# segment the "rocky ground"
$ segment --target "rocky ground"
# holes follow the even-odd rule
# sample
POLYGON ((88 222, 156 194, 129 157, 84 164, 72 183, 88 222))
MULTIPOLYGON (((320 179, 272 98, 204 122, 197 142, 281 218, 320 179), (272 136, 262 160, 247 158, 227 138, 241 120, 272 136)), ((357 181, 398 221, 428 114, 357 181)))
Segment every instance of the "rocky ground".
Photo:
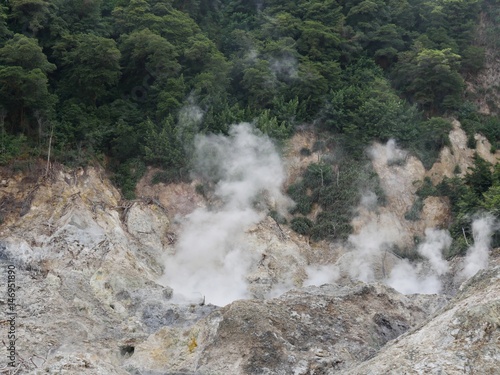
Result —
MULTIPOLYGON (((339 271, 350 255, 348 248, 326 243, 311 243, 268 217, 246 231, 245 238, 255 255, 255 261, 247 276, 252 297, 220 307, 204 303, 203 296, 183 304, 175 300, 172 289, 160 282, 166 257, 174 252, 179 228, 184 216, 206 202, 196 191, 196 184, 150 185, 147 181, 155 171, 150 171, 138 186, 138 200, 125 202, 99 168, 68 170, 58 166, 46 176, 42 165, 24 171, 2 170, 0 193, 0 259, 2 278, 6 280, 6 266, 16 265, 16 332, 17 368, 5 368, 7 353, 5 345, 0 352, 0 374, 150 374, 256 375, 267 374, 496 374, 500 364, 500 270, 497 257, 492 260, 490 269, 481 272, 460 287, 460 280, 450 279, 444 295, 403 295, 378 282, 366 283, 352 280, 347 273, 340 275, 333 284, 303 287, 309 265, 337 264, 339 271), (279 288, 287 292, 274 298, 263 298, 279 288)), ((441 160, 427 173, 415 158, 406 161, 410 168, 387 164, 387 159, 374 159, 374 166, 388 194, 388 204, 377 212, 360 210, 354 226, 360 230, 374 219, 398 225, 402 241, 429 226, 446 222, 446 201, 426 202, 421 221, 409 222, 402 217, 413 201, 415 186, 427 175, 434 179, 453 171, 456 164, 466 167, 471 156, 460 128, 456 124, 451 139, 454 152, 443 150, 441 160)), ((315 154, 302 157, 291 151, 286 161, 295 174, 316 158, 315 154)), ((315 135, 301 133, 291 142, 291 150, 312 144, 315 135)), ((388 273, 394 261, 386 252, 376 275, 388 273)), ((6 290, 0 296, 1 311, 7 310, 6 290)), ((6 340, 8 320, 1 321, 2 340, 6 340)), ((459 268, 460 261, 455 260, 452 267, 459 268)))

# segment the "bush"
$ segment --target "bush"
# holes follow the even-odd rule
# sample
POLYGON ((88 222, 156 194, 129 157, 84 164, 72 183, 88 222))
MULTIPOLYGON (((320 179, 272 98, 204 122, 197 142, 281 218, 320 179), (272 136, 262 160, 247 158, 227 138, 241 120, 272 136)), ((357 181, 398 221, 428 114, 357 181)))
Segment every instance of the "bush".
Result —
POLYGON ((323 187, 329 185, 333 180, 333 175, 332 166, 325 163, 313 163, 308 166, 303 179, 305 187, 312 189, 315 189, 319 187, 323 187))
POLYGON ((418 135, 416 138, 409 142, 408 146, 413 153, 421 160, 426 169, 430 169, 434 163, 436 161, 443 146, 450 146, 449 133, 452 129, 451 122, 439 117, 434 117, 422 123, 418 126, 418 135))
POLYGON ((467 138, 467 144, 466 144, 469 149, 475 149, 476 147, 476 141, 474 135, 475 134, 469 134, 467 138))
POLYGON ((331 239, 346 239, 351 232, 350 223, 354 214, 354 208, 359 202, 362 195, 365 191, 375 192, 383 203, 385 197, 379 183, 378 176, 371 168, 371 164, 346 158, 336 158, 337 164, 328 164, 324 162, 311 164, 304 173, 302 181, 289 187, 288 193, 297 204, 291 213, 300 213, 305 216, 310 212, 313 204, 318 204, 322 210, 318 215, 309 232, 312 240, 331 239))
POLYGON ((195 189, 196 193, 206 198, 207 196, 207 189, 208 189, 206 184, 197 184, 195 187, 195 189))
POLYGON ((291 211, 292 214, 299 213, 303 215, 307 215, 311 211, 312 207, 312 202, 311 198, 307 195, 307 190, 303 182, 298 182, 298 183, 290 185, 287 191, 288 195, 291 197, 295 204, 291 211))
POLYGON ((317 216, 316 221, 311 231, 311 238, 315 241, 326 239, 338 239, 343 240, 347 239, 352 230, 350 223, 352 217, 352 213, 349 206, 347 210, 343 213, 329 212, 322 212, 317 216))
POLYGON ((482 194, 486 192, 492 185, 493 181, 493 176, 491 170, 492 165, 488 162, 480 157, 479 155, 475 154, 474 157, 474 167, 470 169, 470 173, 465 176, 465 181, 468 186, 476 193, 478 197, 482 197, 482 194))
POLYGON ((303 156, 310 156, 311 154, 311 150, 308 148, 301 148, 300 153, 303 156))
POLYGON ((446 251, 443 255, 445 259, 449 260, 457 256, 465 256, 468 248, 469 247, 466 242, 464 237, 463 236, 459 236, 454 239, 450 247, 446 251))
POLYGON ((416 194, 419 197, 423 199, 430 196, 437 196, 439 195, 438 190, 434 186, 432 183, 431 179, 427 176, 428 177, 425 177, 421 186, 417 191, 416 194))
POLYGON ((276 210, 272 210, 269 212, 269 216, 277 222, 275 223, 282 224, 286 224, 287 222, 286 218, 277 211, 276 210))
POLYGON ((121 164, 115 171, 114 175, 112 179, 121 189, 124 198, 130 200, 135 198, 135 188, 138 181, 143 176, 146 171, 146 166, 141 160, 137 159, 131 159, 125 163, 121 164))
POLYGON ((304 235, 309 235, 312 227, 314 226, 313 222, 309 219, 305 217, 296 217, 291 220, 291 228, 296 232, 299 234, 304 235))
POLYGON ((8 163, 12 159, 19 157, 23 153, 23 149, 26 145, 27 138, 23 134, 17 135, 9 135, 3 131, 1 132, 0 147, 0 165, 4 165, 8 163))
POLYGON ((418 197, 414 202, 411 208, 405 214, 405 219, 411 221, 418 221, 420 218, 420 214, 423 208, 424 204, 422 198, 418 197))

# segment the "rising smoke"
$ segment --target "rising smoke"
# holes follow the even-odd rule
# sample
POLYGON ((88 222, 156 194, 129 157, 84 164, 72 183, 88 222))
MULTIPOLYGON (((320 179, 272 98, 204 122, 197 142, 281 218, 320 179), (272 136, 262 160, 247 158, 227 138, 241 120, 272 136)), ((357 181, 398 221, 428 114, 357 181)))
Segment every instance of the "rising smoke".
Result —
POLYGON ((375 271, 375 264, 379 262, 384 252, 388 250, 391 246, 399 240, 400 236, 399 231, 394 226, 387 226, 377 220, 372 220, 363 227, 358 234, 349 236, 348 242, 355 255, 350 259, 348 271, 351 278, 367 282, 372 282, 376 280, 375 271))
MULTIPOLYGON (((401 226, 400 219, 389 212, 383 212, 376 215, 370 215, 364 220, 361 229, 355 234, 349 237, 348 246, 353 251, 345 267, 350 277, 356 279, 367 282, 382 280, 402 293, 438 293, 442 288, 441 278, 449 269, 448 264, 442 254, 451 244, 451 238, 448 231, 426 228, 424 241, 417 247, 416 252, 426 261, 413 264, 406 260, 394 256, 388 256, 388 252, 405 242, 405 229, 401 226), (386 268, 391 270, 386 276, 386 268)), ((387 165, 391 172, 384 177, 389 181, 389 188, 401 189, 403 187, 398 176, 401 171, 400 167, 392 170, 391 165, 399 165, 404 162, 407 156, 407 152, 398 148, 395 141, 391 139, 382 147, 373 147, 368 150, 371 157, 378 165, 387 165)), ((363 213, 363 208, 373 209, 373 203, 377 201, 376 197, 372 191, 362 197, 358 211, 363 213)))
POLYGON ((428 269, 423 269, 423 264, 411 264, 406 260, 401 260, 392 270, 389 277, 386 282, 395 289, 405 294, 421 293, 426 294, 432 294, 441 292, 442 288, 442 282, 440 277, 449 271, 449 267, 448 263, 443 257, 443 252, 450 247, 452 240, 448 231, 428 228, 425 231, 425 239, 417 248, 418 254, 428 261, 428 269))
POLYGON ((419 255, 427 261, 425 268, 423 263, 413 264, 407 260, 393 256, 388 258, 388 254, 401 240, 401 233, 398 227, 388 225, 391 221, 383 215, 375 218, 362 227, 359 233, 350 236, 348 242, 352 256, 348 258, 344 267, 351 278, 367 282, 380 280, 402 293, 406 294, 419 293, 439 293, 442 288, 441 276, 448 272, 449 268, 447 263, 442 254, 451 244, 451 238, 447 230, 426 229, 425 233, 426 237, 416 250, 419 255), (389 275, 384 276, 384 267, 391 268, 389 275))
POLYGON ((271 59, 270 63, 270 67, 271 71, 276 78, 287 80, 294 79, 298 78, 298 62, 296 58, 291 56, 284 56, 280 58, 275 58, 271 59))
POLYGON ((340 271, 336 265, 323 265, 315 266, 311 265, 305 268, 307 277, 302 286, 309 286, 311 285, 320 286, 324 284, 330 284, 335 282, 339 279, 340 275, 340 271))
POLYGON ((468 250, 467 254, 464 261, 464 267, 461 275, 466 278, 469 278, 475 275, 479 270, 487 268, 489 260, 489 254, 492 236, 493 233, 497 225, 494 218, 490 215, 486 215, 473 221, 472 227, 474 243, 468 250))
POLYGON ((417 251, 421 256, 428 260, 432 270, 436 275, 441 276, 449 271, 449 266, 447 261, 443 257, 443 251, 447 250, 451 245, 452 239, 448 231, 428 228, 425 231, 425 241, 417 247, 417 251))
MULTIPOLYGON (((223 306, 237 299, 249 298, 247 275, 252 265, 256 264, 261 255, 254 252, 247 244, 245 231, 263 219, 265 212, 257 207, 264 202, 278 211, 284 212, 291 202, 280 190, 286 177, 283 164, 271 140, 249 124, 232 125, 228 137, 220 135, 200 136, 195 137, 194 158, 195 175, 215 184, 214 194, 216 203, 211 207, 197 209, 185 219, 176 247, 176 254, 165 259, 165 273, 162 281, 174 289, 175 297, 186 300, 205 298, 207 302, 223 306)), ((358 232, 350 236, 345 246, 351 250, 341 263, 319 266, 312 265, 305 268, 307 277, 303 285, 318 285, 335 282, 342 276, 367 282, 382 281, 402 293, 438 293, 443 290, 442 279, 451 269, 442 254, 451 246, 452 240, 447 230, 425 229, 425 237, 415 250, 424 261, 414 262, 388 255, 403 241, 403 232, 397 217, 389 213, 377 213, 373 210, 378 198, 373 192, 367 192, 360 203, 359 212, 368 212, 368 217, 358 232), (386 268, 386 258, 390 258, 392 263, 386 268)), ((469 248, 461 276, 468 278, 487 265, 492 232, 495 228, 495 220, 490 216, 485 216, 473 222, 474 245, 469 248)), ((398 148, 393 141, 389 141, 382 152, 372 153, 372 157, 381 159, 389 165, 404 160, 407 154, 398 148)), ((274 286, 268 297, 274 297, 293 287, 292 283, 274 286)), ((197 119, 196 113, 189 118, 197 119)))
POLYGON ((199 208, 187 217, 177 242, 175 255, 166 259, 163 282, 173 288, 176 296, 183 296, 188 299, 195 295, 203 295, 208 302, 218 305, 224 305, 234 300, 248 297, 246 274, 259 255, 246 247, 245 230, 262 220, 266 213, 256 209, 256 201, 265 197, 277 211, 285 211, 291 202, 280 190, 286 176, 282 162, 274 145, 268 137, 263 135, 249 124, 232 125, 228 137, 220 135, 197 136, 195 140, 195 167, 197 174, 216 181, 214 195, 219 202, 215 208, 199 208))

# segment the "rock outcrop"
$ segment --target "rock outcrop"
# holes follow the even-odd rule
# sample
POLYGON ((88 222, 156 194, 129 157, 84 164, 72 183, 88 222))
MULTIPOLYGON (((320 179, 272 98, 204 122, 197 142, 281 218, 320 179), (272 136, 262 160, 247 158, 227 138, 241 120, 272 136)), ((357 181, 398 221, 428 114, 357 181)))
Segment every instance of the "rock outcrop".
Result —
MULTIPOLYGON (((164 270, 165 258, 174 253, 177 234, 185 216, 208 203, 197 191, 196 183, 149 186, 145 180, 140 182, 137 201, 124 201, 100 168, 87 167, 70 171, 56 166, 48 176, 38 177, 29 173, 2 173, 0 188, 0 263, 3 272, 8 264, 16 266, 16 334, 17 366, 9 374, 151 374, 249 374, 372 374, 495 373, 498 367, 500 268, 484 271, 466 283, 452 301, 444 295, 403 295, 382 284, 353 281, 350 269, 354 259, 364 256, 338 244, 313 243, 268 217, 245 231, 244 239, 255 256, 246 276, 251 299, 236 301, 224 307, 209 305, 203 298, 181 303, 175 299, 175 290, 159 282, 164 270), (309 276, 309 266, 329 265, 337 284, 303 287, 309 276)), ((414 203, 416 189, 426 175, 433 180, 453 172, 457 164, 464 171, 473 156, 464 145, 465 137, 456 126, 451 137, 453 152, 443 150, 439 164, 427 172, 417 159, 410 157, 394 162, 387 156, 373 161, 387 195, 387 206, 375 208, 360 207, 353 223, 356 235, 372 224, 373 237, 389 236, 393 243, 407 244, 426 228, 444 226, 449 218, 447 200, 430 196, 425 200, 420 220, 411 223, 403 215, 414 203), (391 229, 386 233, 379 232, 382 227, 391 229)), ((384 249, 372 263, 375 281, 386 279, 391 269, 401 259, 384 249)), ((290 161, 294 173, 298 173, 319 156, 305 153, 290 161)), ((295 142, 295 150, 312 149, 316 139, 305 132, 295 142)), ((455 291, 459 281, 450 280, 446 289, 455 291)), ((7 302, 3 293, 0 297, 0 307, 6 308, 7 302)), ((486 154, 488 145, 478 136, 484 147, 477 149, 486 154)), ((6 358, 6 347, 1 347, 0 358, 6 358)), ((462 263, 454 260, 454 270, 462 263)))
POLYGON ((457 296, 437 315, 424 325, 408 332, 398 338, 385 347, 373 358, 354 368, 341 373, 352 375, 371 374, 375 375, 399 374, 498 374, 500 359, 500 266, 489 270, 481 271, 463 285, 457 296))
POLYGON ((376 284, 370 285, 359 282, 353 285, 327 285, 291 291, 278 298, 264 301, 250 300, 237 301, 218 310, 189 329, 164 327, 135 348, 135 353, 125 364, 126 368, 133 373, 231 374, 235 375, 280 374, 333 374, 374 356, 384 344, 421 323, 446 303, 447 298, 442 296, 405 296, 384 285, 376 284))
MULTIPOLYGON (((1 192, 3 224, 0 229, 0 261, 3 272, 8 265, 16 266, 16 327, 18 359, 16 373, 127 374, 121 367, 122 358, 130 354, 135 343, 144 341, 147 336, 166 324, 190 324, 214 311, 215 306, 179 306, 171 304, 172 290, 155 282, 162 272, 161 255, 168 245, 169 220, 163 209, 151 200, 123 202, 118 192, 99 169, 89 167, 69 172, 59 169, 54 170, 51 178, 27 178, 19 174, 1 176, 6 180, 1 192)), ((7 302, 2 292, 0 305, 6 308, 7 302)), ((0 356, 6 358, 5 346, 1 348, 0 356)))

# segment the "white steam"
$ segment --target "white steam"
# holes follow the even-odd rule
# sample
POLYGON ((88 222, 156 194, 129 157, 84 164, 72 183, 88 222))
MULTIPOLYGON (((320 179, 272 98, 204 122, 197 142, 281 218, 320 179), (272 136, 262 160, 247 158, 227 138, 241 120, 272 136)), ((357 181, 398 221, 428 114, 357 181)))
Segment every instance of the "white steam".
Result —
POLYGON ((351 259, 348 272, 351 277, 366 282, 371 282, 375 281, 375 264, 389 247, 399 239, 399 231, 394 227, 386 226, 377 221, 373 220, 363 227, 358 234, 349 236, 349 242, 354 250, 355 256, 351 259))
POLYGON ((435 274, 425 275, 424 276, 420 274, 420 267, 413 265, 408 260, 401 260, 392 270, 389 277, 386 281, 386 284, 392 287, 401 293, 406 294, 413 294, 417 293, 426 294, 434 294, 440 292, 442 285, 440 280, 435 274))
POLYGON ((488 264, 490 246, 493 232, 496 226, 494 218, 490 215, 474 220, 472 225, 474 244, 469 248, 464 261, 464 268, 461 275, 467 278, 474 276, 479 270, 487 268, 488 264))
POLYGON ((288 79, 294 79, 298 78, 298 62, 296 58, 289 56, 286 57, 276 58, 270 60, 270 68, 273 73, 275 77, 282 77, 288 79))
POLYGON ((449 266, 447 261, 443 257, 443 251, 448 249, 451 245, 452 239, 448 231, 427 228, 425 231, 425 241, 418 246, 417 250, 420 255, 428 260, 432 270, 436 275, 441 276, 449 271, 449 266))
POLYGON ((389 257, 387 253, 399 242, 401 235, 397 227, 389 226, 384 220, 373 220, 362 227, 359 234, 349 236, 349 242, 353 250, 352 255, 348 259, 347 272, 351 278, 367 282, 372 282, 382 278, 385 283, 404 294, 420 293, 429 294, 441 292, 442 284, 439 277, 449 271, 448 264, 442 255, 443 250, 448 248, 451 244, 451 238, 448 232, 443 230, 427 229, 425 232, 426 236, 424 242, 418 246, 417 251, 421 256, 427 260, 426 267, 421 263, 414 265, 407 260, 399 258, 393 255, 389 257), (386 267, 392 268, 388 276, 384 276, 386 267))
POLYGON ((383 160, 387 164, 391 164, 401 162, 405 160, 408 154, 407 152, 397 147, 396 141, 394 139, 390 139, 386 144, 386 145, 379 149, 372 147, 368 150, 370 156, 374 159, 383 160))
POLYGON ((218 305, 224 305, 234 300, 248 297, 246 274, 251 264, 257 261, 256 254, 246 247, 245 230, 260 221, 265 214, 255 208, 256 200, 265 193, 268 199, 272 200, 277 210, 284 210, 291 200, 282 194, 280 189, 286 177, 282 162, 271 140, 256 130, 249 123, 231 126, 228 137, 220 135, 197 136, 195 140, 195 163, 199 171, 218 180, 215 189, 215 196, 220 202, 217 208, 199 208, 187 217, 180 234, 175 255, 167 258, 165 262, 165 273, 162 281, 174 289, 174 293, 188 297, 194 293, 203 295, 208 302, 218 305))
POLYGON ((305 269, 307 275, 307 279, 304 281, 303 286, 312 286, 310 285, 320 286, 324 284, 331 284, 337 281, 340 276, 340 272, 337 266, 333 265, 321 265, 317 266, 311 265, 305 269))
POLYGON ((442 283, 439 277, 445 274, 449 271, 449 267, 448 263, 443 257, 443 251, 449 248, 452 242, 451 236, 448 231, 427 228, 425 231, 425 241, 418 246, 417 251, 420 255, 428 261, 429 269, 423 270, 422 264, 416 265, 412 265, 406 260, 402 260, 393 268, 386 283, 403 294, 408 294, 418 293, 429 294, 439 293, 442 288, 442 283))

